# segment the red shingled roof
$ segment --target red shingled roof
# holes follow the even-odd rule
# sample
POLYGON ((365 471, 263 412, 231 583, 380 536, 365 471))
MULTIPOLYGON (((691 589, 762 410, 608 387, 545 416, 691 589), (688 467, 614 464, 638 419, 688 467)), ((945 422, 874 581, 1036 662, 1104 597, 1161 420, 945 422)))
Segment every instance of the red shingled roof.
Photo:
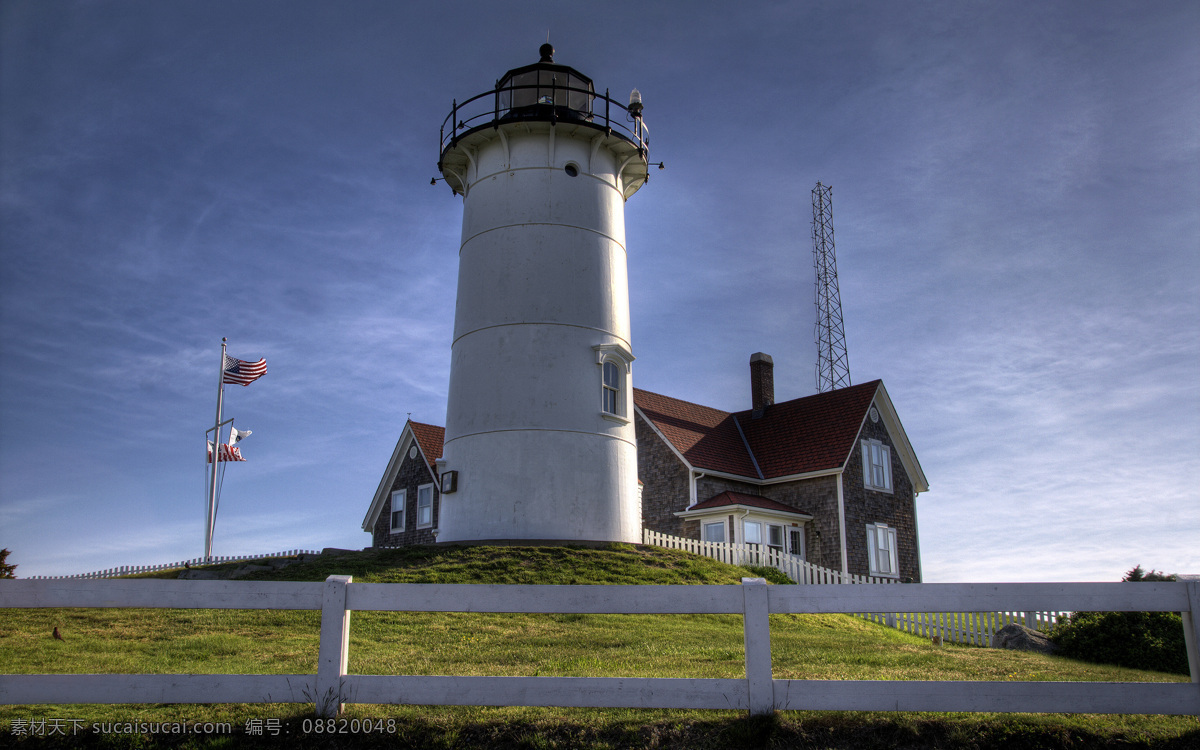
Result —
POLYGON ((880 384, 874 381, 771 405, 760 418, 754 420, 751 409, 732 414, 635 388, 635 404, 693 467, 754 478, 769 479, 842 467, 852 448, 862 422, 880 384))
POLYGON ((444 442, 445 428, 416 422, 409 420, 412 430, 429 465, 433 468, 435 460, 442 456, 444 442))
POLYGON ((744 476, 757 475, 730 413, 634 388, 635 405, 646 416, 693 467, 709 469, 744 476))
POLYGON ((727 506, 740 505, 796 514, 810 515, 800 510, 761 496, 741 493, 730 491, 725 491, 705 501, 688 508, 688 511, 712 509, 727 506))

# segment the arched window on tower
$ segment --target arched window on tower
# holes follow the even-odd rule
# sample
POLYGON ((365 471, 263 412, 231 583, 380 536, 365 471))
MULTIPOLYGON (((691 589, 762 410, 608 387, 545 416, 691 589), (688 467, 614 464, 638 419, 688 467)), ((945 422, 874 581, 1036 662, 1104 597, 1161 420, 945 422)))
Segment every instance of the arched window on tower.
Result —
POLYGON ((629 423, 632 411, 629 384, 630 366, 634 358, 624 346, 611 344, 592 347, 597 355, 597 362, 599 366, 600 412, 603 417, 621 423, 629 423))

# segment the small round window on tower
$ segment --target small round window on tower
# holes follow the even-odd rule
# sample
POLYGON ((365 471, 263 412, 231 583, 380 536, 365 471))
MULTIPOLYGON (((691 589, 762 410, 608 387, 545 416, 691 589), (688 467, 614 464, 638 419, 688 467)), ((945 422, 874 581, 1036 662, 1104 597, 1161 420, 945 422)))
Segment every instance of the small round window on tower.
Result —
POLYGON ((577 166, 573 163, 569 163, 565 165, 564 170, 568 176, 574 177, 578 175, 579 171, 577 166))

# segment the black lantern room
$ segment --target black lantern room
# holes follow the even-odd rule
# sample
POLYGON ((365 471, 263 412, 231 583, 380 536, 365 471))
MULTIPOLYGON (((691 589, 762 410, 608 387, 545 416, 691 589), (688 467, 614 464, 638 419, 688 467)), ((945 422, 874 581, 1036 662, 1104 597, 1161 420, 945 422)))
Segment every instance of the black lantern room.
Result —
POLYGON ((506 111, 505 118, 538 118, 551 117, 590 121, 595 91, 592 80, 571 67, 553 63, 554 48, 548 43, 539 47, 540 60, 534 64, 511 70, 498 82, 499 102, 500 109, 506 111))

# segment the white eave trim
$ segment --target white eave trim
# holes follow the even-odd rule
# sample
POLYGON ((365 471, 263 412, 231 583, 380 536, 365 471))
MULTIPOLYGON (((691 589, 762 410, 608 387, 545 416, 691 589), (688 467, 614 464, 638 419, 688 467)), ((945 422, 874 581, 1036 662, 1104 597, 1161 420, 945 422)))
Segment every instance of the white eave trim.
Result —
POLYGON ((743 513, 747 512, 752 515, 787 519, 792 521, 801 520, 806 522, 814 519, 813 515, 798 511, 782 511, 738 503, 697 510, 687 510, 676 512, 672 514, 680 518, 694 518, 719 515, 724 516, 732 512, 743 513))

